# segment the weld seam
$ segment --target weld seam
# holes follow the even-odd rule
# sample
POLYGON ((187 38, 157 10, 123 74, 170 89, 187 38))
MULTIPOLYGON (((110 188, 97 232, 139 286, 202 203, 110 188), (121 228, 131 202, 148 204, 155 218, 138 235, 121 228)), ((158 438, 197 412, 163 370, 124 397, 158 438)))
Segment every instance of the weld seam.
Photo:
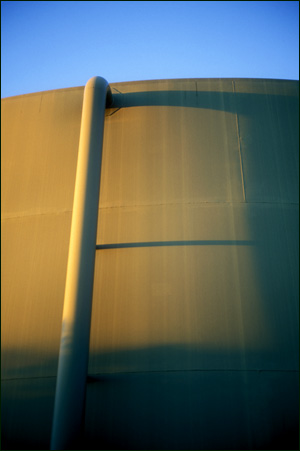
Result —
MULTIPOLYGON (((242 186, 243 198, 244 202, 247 202, 246 199, 245 185, 244 174, 243 164, 241 152, 241 147, 240 132, 239 121, 238 117, 237 108, 236 109, 236 126, 238 145, 239 161, 240 165, 241 177, 242 186)), ((233 80, 232 83, 233 92, 235 95, 235 83, 233 80)))

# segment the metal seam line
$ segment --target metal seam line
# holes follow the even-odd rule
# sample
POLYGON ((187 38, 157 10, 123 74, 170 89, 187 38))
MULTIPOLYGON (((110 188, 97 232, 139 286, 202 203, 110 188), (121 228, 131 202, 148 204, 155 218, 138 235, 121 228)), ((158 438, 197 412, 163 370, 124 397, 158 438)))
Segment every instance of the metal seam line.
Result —
MULTIPOLYGON (((246 193, 245 186, 244 173, 242 156, 241 149, 240 126, 239 128, 239 126, 238 111, 236 107, 236 115, 235 113, 236 119, 236 127, 238 143, 238 150, 240 167, 241 175, 241 182, 242 186, 243 198, 244 202, 246 202, 246 193)), ((235 88, 235 83, 236 82, 232 81, 232 86, 234 95, 236 93, 235 88)))
POLYGON ((254 242, 250 240, 185 240, 181 241, 165 241, 137 242, 121 243, 99 244, 96 245, 96 250, 116 249, 129 248, 155 247, 174 246, 237 246, 250 246, 254 245, 254 242))
POLYGON ((84 418, 86 385, 89 350, 89 343, 93 286, 95 255, 95 249, 98 213, 103 137, 105 113, 105 107, 112 103, 112 95, 107 81, 100 77, 93 77, 87 82, 84 92, 77 166, 71 228, 63 313, 61 337, 51 440, 51 450, 58 450, 70 449, 80 437, 84 418))

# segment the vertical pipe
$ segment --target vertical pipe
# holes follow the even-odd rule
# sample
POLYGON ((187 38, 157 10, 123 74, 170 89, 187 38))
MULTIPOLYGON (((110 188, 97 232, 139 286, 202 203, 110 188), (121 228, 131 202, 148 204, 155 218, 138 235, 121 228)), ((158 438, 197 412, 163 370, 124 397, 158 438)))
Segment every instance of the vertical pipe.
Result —
POLYGON ((108 83, 102 77, 93 77, 87 82, 84 91, 80 136, 70 239, 64 302, 61 338, 53 420, 51 442, 51 450, 57 450, 70 449, 80 437, 84 418, 85 396, 89 349, 89 343, 93 285, 96 238, 100 182, 103 136, 106 100, 111 101, 111 93, 108 83))

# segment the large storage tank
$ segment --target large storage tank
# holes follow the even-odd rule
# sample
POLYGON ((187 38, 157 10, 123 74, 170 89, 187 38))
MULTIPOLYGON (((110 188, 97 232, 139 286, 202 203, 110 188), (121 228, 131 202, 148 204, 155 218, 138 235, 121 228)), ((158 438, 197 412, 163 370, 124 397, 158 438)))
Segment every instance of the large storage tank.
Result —
MULTIPOLYGON (((110 84, 115 104, 106 111, 96 255, 86 406, 85 449, 298 449, 299 315, 299 99, 298 81, 235 79, 187 79, 110 84)), ((78 87, 2 99, 2 293, 1 316, 2 370, 2 449, 48 449, 50 441, 75 178, 83 94, 83 87, 78 87)))

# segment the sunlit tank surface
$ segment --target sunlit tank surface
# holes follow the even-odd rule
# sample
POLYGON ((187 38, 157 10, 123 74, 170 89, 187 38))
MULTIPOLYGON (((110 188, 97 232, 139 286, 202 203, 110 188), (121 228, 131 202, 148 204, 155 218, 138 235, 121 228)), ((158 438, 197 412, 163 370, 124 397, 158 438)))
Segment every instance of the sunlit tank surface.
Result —
MULTIPOLYGON (((298 449, 299 323, 299 98, 298 81, 239 79, 187 79, 120 83, 110 84, 114 100, 113 107, 106 110, 95 267, 84 443, 77 445, 83 449, 298 449)), ((83 94, 83 86, 2 99, 2 141, 1 145, 2 267, 1 338, 2 354, 2 449, 48 449, 50 441, 78 148, 83 94)))

